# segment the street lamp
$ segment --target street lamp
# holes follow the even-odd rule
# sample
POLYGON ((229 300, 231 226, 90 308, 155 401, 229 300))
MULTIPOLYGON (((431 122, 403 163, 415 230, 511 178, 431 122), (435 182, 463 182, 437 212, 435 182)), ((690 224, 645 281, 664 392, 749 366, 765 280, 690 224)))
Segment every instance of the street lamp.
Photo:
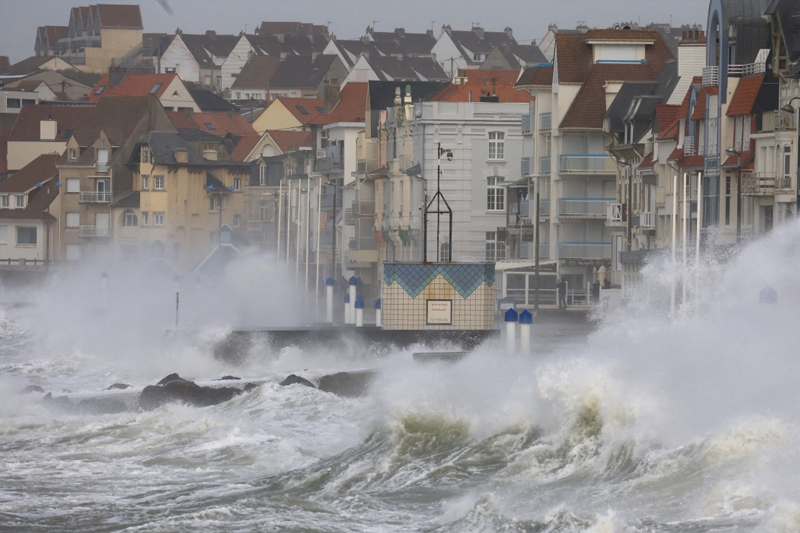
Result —
POLYGON ((800 97, 792 97, 787 104, 781 107, 781 110, 791 114, 794 114, 796 110, 791 104, 794 100, 800 100, 800 97))
MULTIPOLYGON (((730 156, 737 156, 737 205, 736 228, 736 239, 737 245, 741 243, 741 224, 742 220, 741 213, 742 203, 741 196, 742 198, 741 167, 741 150, 737 150, 733 147, 729 147, 724 151, 730 156)), ((791 105, 784 106, 791 108, 791 105)))

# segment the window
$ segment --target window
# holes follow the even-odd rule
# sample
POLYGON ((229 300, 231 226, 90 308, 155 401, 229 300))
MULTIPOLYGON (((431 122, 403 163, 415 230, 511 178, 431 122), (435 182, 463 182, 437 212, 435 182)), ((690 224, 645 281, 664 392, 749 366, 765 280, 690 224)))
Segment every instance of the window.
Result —
POLYGON ((0 227, 0 244, 7 244, 8 240, 8 227, 7 225, 3 225, 1 226, 0 227))
POLYGON ((67 181, 67 193, 80 193, 80 178, 69 178, 65 181, 67 181))
POLYGON ((446 262, 450 261, 450 243, 442 243, 440 246, 440 253, 439 262, 446 262))
POLYGON ((731 186, 732 184, 731 175, 726 176, 725 189, 725 210, 724 214, 725 220, 725 225, 730 225, 731 198, 731 186))
POLYGON ((260 168, 259 181, 259 185, 264 186, 268 185, 267 184, 267 177, 268 179, 267 166, 265 165, 261 165, 260 168))
POLYGON ((18 99, 9 98, 8 100, 7 98, 7 107, 10 108, 19 108, 21 107, 21 103, 20 99, 16 98, 18 99))
POLYGON ((240 190, 241 188, 241 178, 234 178, 233 183, 234 190, 240 190))
POLYGON ((9 208, 9 196, 7 195, 0 195, 0 208, 9 208))
POLYGON ((505 208, 505 190, 503 186, 503 177, 489 177, 487 183, 487 211, 503 211, 505 208))
POLYGON ((289 177, 290 176, 295 174, 295 166, 291 164, 288 164, 286 168, 286 173, 289 177))
POLYGON ((259 204, 259 216, 258 220, 261 222, 265 222, 270 221, 269 212, 269 206, 267 201, 261 201, 259 204))
POLYGON ((153 177, 153 189, 156 190, 164 190, 165 188, 165 177, 162 175, 157 175, 153 177))
POLYGON ((150 91, 149 94, 155 94, 158 92, 162 85, 162 83, 156 83, 150 91))
POLYGON ((98 172, 106 172, 108 169, 108 158, 109 154, 108 149, 98 149, 97 152, 97 168, 96 166, 98 172))
POLYGON ((500 261, 505 259, 505 247, 503 243, 498 243, 497 238, 497 232, 486 232, 486 261, 500 261))
POLYGON ((142 146, 140 149, 140 162, 143 163, 150 163, 151 161, 151 154, 149 146, 142 146))
POLYGON ((210 211, 215 211, 219 210, 221 202, 221 197, 218 193, 213 195, 209 196, 210 201, 210 205, 209 207, 210 211))
POLYGON ((17 226, 17 245, 37 245, 37 227, 31 227, 17 226))
POLYGON ((239 100, 241 99, 241 94, 242 93, 238 92, 236 94, 236 99, 239 100))
POLYGON ((76 212, 68 212, 66 215, 66 227, 71 228, 75 228, 80 226, 80 213, 76 212))
POLYGON ((489 160, 504 160, 504 132, 489 132, 489 160))
POLYGON ((156 226, 163 226, 164 224, 164 213, 162 212, 155 212, 157 213, 153 213, 153 225, 156 226))
POLYGON ((216 128, 213 123, 205 122, 204 124, 207 129, 210 130, 216 130, 216 128))
POLYGON ((102 85, 100 86, 99 86, 95 93, 95 95, 100 95, 104 90, 106 86, 102 85))
POLYGON ((78 156, 77 153, 77 149, 71 148, 69 151, 69 159, 72 160, 76 160, 78 156))
POLYGON ((66 259, 69 261, 75 261, 80 260, 81 256, 80 249, 80 245, 71 244, 66 245, 66 259))
POLYGON ((784 178, 790 178, 791 174, 791 149, 790 145, 784 145, 784 178))
POLYGON ((141 215, 141 225, 143 226, 147 226, 148 224, 149 213, 147 212, 142 212, 141 215))
POLYGON ((149 179, 149 175, 141 175, 141 190, 146 191, 150 189, 149 179))
POLYGON ((308 113, 304 106, 300 105, 296 105, 297 110, 303 115, 307 115, 308 113))
POLYGON ((122 214, 120 220, 120 225, 123 227, 138 227, 138 219, 133 210, 127 209, 122 214))
POLYGON ((18 208, 24 208, 25 206, 25 195, 15 195, 15 207, 18 208))
POLYGON ((233 216, 233 226, 237 228, 241 226, 241 215, 236 214, 234 215, 233 216))

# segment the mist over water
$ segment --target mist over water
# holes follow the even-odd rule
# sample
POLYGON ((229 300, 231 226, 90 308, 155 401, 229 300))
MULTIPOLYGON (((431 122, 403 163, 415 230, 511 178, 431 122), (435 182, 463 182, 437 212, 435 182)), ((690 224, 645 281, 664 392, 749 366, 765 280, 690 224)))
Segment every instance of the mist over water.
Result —
POLYGON ((174 282, 142 269, 61 272, 32 292, 3 287, 0 337, 0 531, 216 530, 395 531, 800 531, 800 409, 798 341, 800 337, 800 222, 783 226, 729 258, 707 256, 698 270, 690 264, 687 299, 669 320, 669 290, 674 278, 680 295, 681 269, 667 260, 646 266, 643 286, 626 307, 607 314, 589 340, 567 340, 555 350, 527 357, 506 354, 499 345, 484 345, 456 365, 413 363, 414 347, 377 356, 359 345, 346 350, 255 347, 243 366, 234 367, 212 357, 211 343, 235 327, 304 325, 314 322, 313 296, 304 303, 294 289, 294 273, 267 255, 250 254, 216 279, 181 280, 181 330, 195 332, 191 339, 165 339, 164 330, 174 327, 174 282), (172 403, 150 412, 95 415, 50 411, 37 403, 41 395, 20 395, 19 390, 32 383, 51 391, 94 392, 118 381, 144 387, 175 371, 189 379, 208 380, 227 374, 268 379, 261 388, 214 407, 194 408, 172 403), (348 399, 300 386, 277 386, 290 372, 308 376, 360 368, 381 370, 367 398, 348 399), (778 292, 777 304, 759 304, 759 292, 768 284, 778 292), (100 282, 102 271, 109 272, 105 289, 100 282))

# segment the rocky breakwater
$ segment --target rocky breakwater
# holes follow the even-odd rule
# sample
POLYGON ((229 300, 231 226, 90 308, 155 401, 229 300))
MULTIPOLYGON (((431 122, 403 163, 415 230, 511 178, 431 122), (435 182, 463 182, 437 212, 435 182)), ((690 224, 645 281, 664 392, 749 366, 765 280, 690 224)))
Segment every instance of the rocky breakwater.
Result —
MULTIPOLYGON (((167 403, 178 402, 193 406, 200 407, 215 405, 229 400, 236 396, 255 389, 258 385, 251 383, 247 383, 242 387, 231 386, 221 387, 201 386, 194 382, 182 378, 177 374, 171 374, 160 381, 155 385, 148 386, 143 389, 139 399, 139 407, 144 410, 153 410, 167 403)), ((238 378, 227 376, 222 380, 238 380, 238 378)))

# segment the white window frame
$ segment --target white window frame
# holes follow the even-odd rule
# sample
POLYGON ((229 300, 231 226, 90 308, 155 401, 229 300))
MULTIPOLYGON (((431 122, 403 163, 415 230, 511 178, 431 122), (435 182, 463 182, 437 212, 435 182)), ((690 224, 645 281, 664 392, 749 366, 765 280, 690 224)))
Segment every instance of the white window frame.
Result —
POLYGON ((239 214, 234 214, 233 217, 233 227, 235 227, 237 228, 241 226, 241 215, 239 214))
POLYGON ((68 193, 80 193, 80 178, 68 178, 66 181, 67 186, 66 191, 68 193))
POLYGON ((138 218, 133 210, 127 208, 122 214, 120 223, 122 227, 138 227, 138 218))
POLYGON ((8 242, 8 230, 9 226, 7 225, 0 225, 0 244, 7 244, 8 242))
POLYGON ((25 201, 26 195, 22 194, 19 194, 15 195, 15 208, 20 209, 24 209, 25 207, 26 202, 25 201))
POLYGON ((65 223, 67 228, 78 228, 80 225, 80 212, 67 212, 66 215, 66 219, 65 223))
POLYGON ((69 153, 69 159, 72 160, 76 160, 77 158, 77 149, 73 148, 70 148, 69 153))
POLYGON ((36 226, 16 226, 16 240, 17 246, 24 247, 32 247, 37 246, 38 242, 38 231, 36 226), (33 229, 34 242, 30 243, 21 243, 19 238, 20 230, 24 230, 28 230, 33 229))
POLYGON ((503 186, 504 178, 499 176, 492 176, 487 179, 486 210, 492 212, 505 212, 505 187, 503 186))
POLYGON ((209 196, 210 201, 209 206, 209 211, 216 212, 220 209, 221 205, 221 194, 213 194, 209 196))
POLYGON ((141 221, 140 225, 142 226, 146 226, 148 225, 149 213, 147 212, 141 212, 141 221))
POLYGON ((493 131, 488 133, 489 141, 489 160, 498 161, 505 160, 504 145, 505 133, 500 131, 493 131))
POLYGON ((151 161, 151 154, 149 146, 142 146, 140 149, 140 163, 150 163, 151 161))
POLYGON ((260 165, 259 174, 259 185, 262 186, 266 186, 268 177, 267 172, 267 165, 260 165))
POLYGON ((150 176, 145 174, 140 176, 141 180, 140 186, 142 191, 149 191, 150 189, 150 176))
POLYGON ((7 194, 2 194, 4 195, 0 195, 0 208, 9 208, 10 204, 9 195, 7 194))
POLYGON ((233 184, 234 190, 241 190, 241 178, 234 178, 233 180, 233 184))
POLYGON ((166 189, 165 185, 166 185, 165 175, 153 175, 153 190, 162 191, 166 189))
POLYGON ((165 214, 162 212, 154 212, 153 215, 153 226, 157 227, 161 227, 165 225, 164 224, 165 214))
POLYGON ((505 246, 498 244, 497 237, 497 232, 491 232, 486 232, 485 250, 486 248, 486 261, 490 261, 494 262, 498 261, 505 260, 506 256, 505 250, 505 246))

